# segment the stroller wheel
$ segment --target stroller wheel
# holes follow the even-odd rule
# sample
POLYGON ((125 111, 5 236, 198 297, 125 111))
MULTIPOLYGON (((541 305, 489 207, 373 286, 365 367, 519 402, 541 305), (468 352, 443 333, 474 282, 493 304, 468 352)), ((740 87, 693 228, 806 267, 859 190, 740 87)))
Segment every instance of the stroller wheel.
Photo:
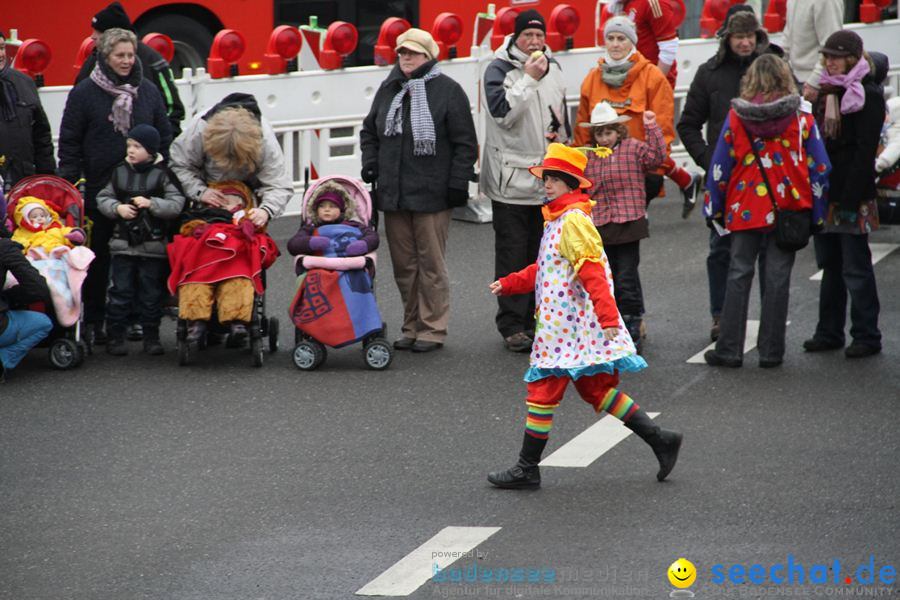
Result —
POLYGON ((279 320, 275 317, 268 318, 268 330, 267 332, 269 344, 269 352, 274 353, 278 351, 279 347, 279 320))
POLYGON ((259 368, 263 366, 263 351, 262 338, 255 337, 251 339, 250 345, 252 366, 259 368))
POLYGON ((190 364, 191 356, 191 345, 188 341, 184 340, 177 340, 178 366, 185 366, 190 364))
POLYGON ((61 338, 54 341, 51 345, 49 351, 49 361, 54 368, 63 370, 73 368, 79 364, 80 349, 75 341, 65 338, 61 338))
POLYGON ((364 356, 366 364, 370 369, 377 370, 383 370, 387 368, 392 361, 393 355, 393 350, 389 344, 383 339, 375 339, 365 344, 364 349, 364 356))
POLYGON ((326 350, 320 343, 313 340, 301 340, 295 347, 293 351, 292 360, 297 368, 303 370, 313 370, 319 367, 326 360, 326 350))

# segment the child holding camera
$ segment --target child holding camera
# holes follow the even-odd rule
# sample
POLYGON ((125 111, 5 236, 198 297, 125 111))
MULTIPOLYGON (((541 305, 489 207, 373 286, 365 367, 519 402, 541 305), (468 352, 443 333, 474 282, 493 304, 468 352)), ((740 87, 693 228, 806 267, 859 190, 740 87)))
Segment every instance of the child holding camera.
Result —
POLYGON ((159 132, 150 125, 142 124, 130 129, 127 138, 127 154, 125 160, 115 168, 109 182, 97 197, 98 209, 105 216, 118 222, 110 242, 111 264, 111 283, 107 308, 108 354, 120 356, 128 355, 125 337, 132 305, 136 299, 140 311, 140 322, 143 328, 143 349, 146 354, 159 355, 164 351, 159 338, 159 326, 162 314, 161 308, 168 272, 168 262, 166 248, 169 226, 181 213, 185 200, 175 178, 164 165, 155 162, 160 143, 159 132))

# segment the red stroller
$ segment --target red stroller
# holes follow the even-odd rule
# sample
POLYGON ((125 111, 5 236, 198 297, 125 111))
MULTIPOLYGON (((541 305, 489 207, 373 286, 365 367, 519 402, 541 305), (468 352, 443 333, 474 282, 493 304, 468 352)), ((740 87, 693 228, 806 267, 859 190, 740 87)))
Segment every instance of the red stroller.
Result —
MULTIPOLYGON (((64 179, 51 175, 33 175, 20 180, 10 191, 6 199, 9 204, 2 213, 11 225, 19 199, 32 196, 44 200, 48 206, 58 213, 64 226, 84 228, 84 206, 82 196, 74 186, 64 179)), ((54 323, 54 328, 40 346, 49 346, 49 360, 52 366, 59 369, 69 369, 79 366, 90 349, 81 334, 81 307, 79 302, 78 310, 79 316, 74 325, 66 328, 60 325, 52 306, 33 307, 49 315, 54 323)))

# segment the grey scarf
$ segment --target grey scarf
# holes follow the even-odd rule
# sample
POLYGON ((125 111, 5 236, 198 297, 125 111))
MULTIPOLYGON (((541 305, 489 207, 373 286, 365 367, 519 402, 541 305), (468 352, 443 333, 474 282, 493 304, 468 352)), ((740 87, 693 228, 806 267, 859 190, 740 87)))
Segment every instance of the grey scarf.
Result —
POLYGON ((611 65, 605 62, 601 65, 602 79, 604 83, 613 88, 618 88, 622 86, 630 70, 634 64, 630 60, 624 64, 618 65, 611 65))
POLYGON ((109 119, 113 124, 114 130, 120 132, 124 137, 131 128, 133 103, 137 96, 141 78, 141 70, 139 62, 135 61, 134 66, 127 79, 117 85, 112 78, 119 80, 123 79, 115 76, 103 57, 98 57, 97 63, 90 75, 90 79, 104 91, 114 97, 111 113, 109 119))
POLYGON ((401 89, 392 100, 386 117, 385 136, 390 136, 402 134, 402 101, 407 93, 411 93, 411 124, 414 143, 414 155, 436 155, 436 137, 433 119, 427 101, 425 83, 441 74, 439 67, 436 63, 424 76, 406 81, 401 84, 401 89))

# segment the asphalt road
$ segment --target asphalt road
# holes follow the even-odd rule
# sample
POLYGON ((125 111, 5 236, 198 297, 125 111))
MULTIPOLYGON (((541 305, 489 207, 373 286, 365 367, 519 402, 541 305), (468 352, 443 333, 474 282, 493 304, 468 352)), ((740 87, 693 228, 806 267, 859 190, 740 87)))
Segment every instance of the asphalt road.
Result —
MULTIPOLYGON (((330 352, 326 365, 314 372, 299 372, 291 363, 285 323, 293 282, 290 260, 283 256, 269 273, 268 313, 282 318, 282 350, 255 370, 246 351, 212 348, 189 367, 176 366, 173 322, 164 322, 166 356, 144 357, 135 343, 126 359, 96 354, 74 372, 47 369, 45 351, 34 351, 0 389, 0 598, 14 600, 98 599, 275 600, 348 598, 446 526, 501 528, 453 567, 487 569, 553 569, 553 582, 426 582, 407 597, 663 597, 674 589, 665 575, 670 563, 683 556, 696 566, 697 580, 690 589, 699 597, 789 595, 897 595, 900 584, 877 581, 884 565, 900 571, 899 459, 900 455, 900 250, 876 264, 885 352, 867 360, 849 361, 840 353, 805 354, 800 347, 815 325, 818 287, 811 248, 800 252, 794 267, 785 366, 759 370, 753 349, 740 370, 721 370, 685 362, 708 344, 709 321, 705 265, 707 230, 698 215, 682 222, 678 202, 657 200, 651 208, 651 238, 642 244, 642 278, 648 307, 647 370, 623 379, 622 387, 663 424, 686 434, 680 461, 667 483, 656 483, 653 453, 632 435, 586 468, 542 468, 544 486, 534 493, 494 490, 485 479, 486 472, 513 464, 522 437, 525 356, 506 353, 493 325, 494 301, 487 289, 493 270, 492 226, 452 222, 449 248, 452 294, 450 337, 444 350, 425 355, 398 354, 387 372, 366 371, 359 346, 330 352), (789 561, 805 567, 805 583, 731 583, 732 565, 769 567, 789 561), (876 579, 864 586, 856 570, 872 556, 876 579), (814 564, 828 565, 829 586, 811 583, 814 564), (853 585, 832 584, 836 558, 853 585), (716 564, 725 574, 722 585, 714 582, 716 564)), ((557 414, 547 455, 595 423, 594 414, 570 391, 557 414)), ((379 303, 394 338, 401 313, 384 246, 377 283, 379 303)), ((273 225, 273 236, 282 245, 298 224, 289 218, 273 225)), ((900 226, 872 235, 872 242, 900 243, 900 226)))

